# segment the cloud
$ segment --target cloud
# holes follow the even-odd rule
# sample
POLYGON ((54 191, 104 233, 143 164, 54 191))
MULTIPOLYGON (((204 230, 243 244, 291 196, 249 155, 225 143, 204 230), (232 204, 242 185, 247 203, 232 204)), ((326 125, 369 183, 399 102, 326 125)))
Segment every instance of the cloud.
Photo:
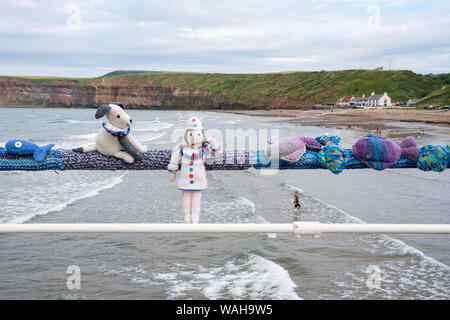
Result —
POLYGON ((0 17, 0 74, 78 76, 96 76, 115 69, 134 69, 212 72, 271 72, 291 70, 310 70, 358 68, 373 68, 380 65, 388 65, 390 59, 395 69, 408 69, 418 72, 450 72, 450 21, 447 17, 450 10, 449 1, 402 0, 360 1, 353 0, 337 1, 300 1, 288 0, 280 2, 268 0, 256 1, 252 0, 208 1, 185 0, 181 2, 156 0, 146 1, 89 0, 73 1, 44 0, 40 1, 25 0, 3 2, 0 17))

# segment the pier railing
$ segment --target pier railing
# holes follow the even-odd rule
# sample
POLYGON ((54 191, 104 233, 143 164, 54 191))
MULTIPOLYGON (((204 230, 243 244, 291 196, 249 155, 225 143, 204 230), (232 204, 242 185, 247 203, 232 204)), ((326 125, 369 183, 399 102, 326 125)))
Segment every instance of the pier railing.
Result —
POLYGON ((249 224, 211 224, 207 223, 203 224, 188 224, 174 223, 164 224, 134 223, 130 224, 124 223, 91 223, 87 224, 83 223, 75 223, 67 224, 63 223, 51 224, 0 224, 0 233, 189 233, 191 234, 202 233, 283 233, 292 234, 296 236, 312 236, 316 238, 323 234, 341 234, 345 233, 354 234, 450 234, 450 224, 350 224, 332 224, 316 222, 294 222, 289 223, 249 224))

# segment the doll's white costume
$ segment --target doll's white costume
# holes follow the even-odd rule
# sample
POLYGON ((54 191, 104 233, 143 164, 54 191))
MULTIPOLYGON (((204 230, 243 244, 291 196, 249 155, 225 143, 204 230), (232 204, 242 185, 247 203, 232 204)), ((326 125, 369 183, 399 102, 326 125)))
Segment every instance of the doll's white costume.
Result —
POLYGON ((196 117, 191 117, 187 122, 187 127, 184 136, 185 143, 180 145, 172 154, 168 169, 171 172, 170 177, 171 182, 175 179, 177 171, 181 171, 178 182, 178 188, 183 191, 183 208, 186 223, 198 223, 200 213, 201 195, 201 191, 207 189, 207 183, 204 163, 207 157, 214 157, 216 152, 220 151, 220 147, 214 138, 206 138, 204 134, 201 121, 196 117))

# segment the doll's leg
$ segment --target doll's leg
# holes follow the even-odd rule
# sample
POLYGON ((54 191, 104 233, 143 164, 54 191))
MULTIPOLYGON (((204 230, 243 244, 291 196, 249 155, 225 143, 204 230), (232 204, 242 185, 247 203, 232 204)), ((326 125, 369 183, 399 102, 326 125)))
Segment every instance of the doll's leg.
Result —
POLYGON ((184 215, 185 215, 184 218, 185 223, 192 223, 191 216, 191 197, 192 191, 183 191, 182 203, 184 215))
POLYGON ((201 204, 201 191, 193 191, 192 194, 192 216, 191 214, 192 219, 192 223, 198 223, 199 221, 200 210, 201 204))

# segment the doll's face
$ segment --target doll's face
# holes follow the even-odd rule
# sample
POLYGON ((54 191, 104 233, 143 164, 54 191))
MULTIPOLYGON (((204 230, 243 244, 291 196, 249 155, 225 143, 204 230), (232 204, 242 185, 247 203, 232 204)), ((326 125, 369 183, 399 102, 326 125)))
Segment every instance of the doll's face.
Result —
POLYGON ((203 131, 200 129, 190 129, 189 131, 188 129, 185 135, 185 140, 188 145, 188 146, 196 148, 200 147, 201 148, 202 143, 204 140, 205 139, 203 131))

